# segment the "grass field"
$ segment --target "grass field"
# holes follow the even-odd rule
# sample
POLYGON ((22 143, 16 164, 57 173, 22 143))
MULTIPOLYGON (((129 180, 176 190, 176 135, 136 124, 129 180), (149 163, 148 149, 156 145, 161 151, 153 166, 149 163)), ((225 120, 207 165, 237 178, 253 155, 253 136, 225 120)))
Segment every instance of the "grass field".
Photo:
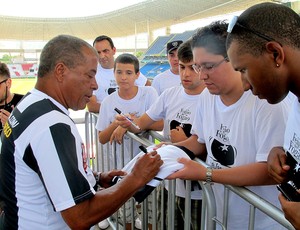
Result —
POLYGON ((36 78, 12 78, 12 83, 11 92, 16 93, 23 94, 23 95, 27 93, 29 91, 34 87, 36 82, 36 78))

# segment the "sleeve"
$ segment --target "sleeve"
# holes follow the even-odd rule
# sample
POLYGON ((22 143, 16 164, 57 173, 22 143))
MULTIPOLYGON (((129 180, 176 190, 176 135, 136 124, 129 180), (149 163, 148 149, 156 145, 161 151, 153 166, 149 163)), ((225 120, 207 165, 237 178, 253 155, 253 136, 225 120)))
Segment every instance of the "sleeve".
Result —
POLYGON ((154 104, 158 97, 158 95, 156 91, 153 87, 149 86, 145 86, 147 90, 147 95, 148 101, 147 99, 146 110, 147 110, 154 104))
POLYGON ((157 121, 163 119, 165 116, 165 102, 166 94, 164 91, 163 94, 160 95, 146 112, 146 113, 152 120, 157 121))
MULTIPOLYGON (((83 162, 82 155, 84 150, 84 146, 79 138, 73 133, 75 129, 73 129, 70 125, 62 123, 57 123, 37 134, 39 138, 32 138, 30 145, 36 161, 37 171, 41 178, 53 206, 56 211, 64 210, 77 204, 94 196, 95 192, 90 183, 88 182, 86 174, 83 167, 83 162)), ((29 156, 27 154, 27 161, 29 156)))
POLYGON ((110 104, 110 101, 111 95, 109 96, 103 100, 102 105, 101 103, 99 114, 96 125, 96 130, 101 131, 108 127, 111 121, 110 120, 110 116, 112 108, 112 104, 110 104))

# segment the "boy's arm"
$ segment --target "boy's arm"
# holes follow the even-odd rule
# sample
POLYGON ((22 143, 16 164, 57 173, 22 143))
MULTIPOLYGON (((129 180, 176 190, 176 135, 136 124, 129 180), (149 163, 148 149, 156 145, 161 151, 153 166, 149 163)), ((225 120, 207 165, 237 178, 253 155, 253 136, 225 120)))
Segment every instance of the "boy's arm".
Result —
MULTIPOLYGON (((270 178, 267 172, 267 166, 266 162, 258 162, 236 167, 220 169, 211 169, 211 178, 212 182, 214 182, 236 186, 254 186, 275 184, 276 182, 270 178)), ((206 177, 207 169, 206 167, 192 160, 189 160, 184 158, 180 158, 177 162, 184 164, 184 168, 176 172, 167 178, 172 179, 178 178, 192 180, 197 180, 206 181, 206 177)))
POLYGON ((110 138, 115 129, 119 126, 118 125, 114 120, 108 127, 103 130, 98 132, 98 134, 99 140, 101 144, 104 144, 110 141, 110 138))
POLYGON ((134 121, 143 131, 146 130, 162 131, 163 129, 164 124, 163 120, 155 121, 150 118, 147 113, 145 113, 140 117, 135 119, 134 121))

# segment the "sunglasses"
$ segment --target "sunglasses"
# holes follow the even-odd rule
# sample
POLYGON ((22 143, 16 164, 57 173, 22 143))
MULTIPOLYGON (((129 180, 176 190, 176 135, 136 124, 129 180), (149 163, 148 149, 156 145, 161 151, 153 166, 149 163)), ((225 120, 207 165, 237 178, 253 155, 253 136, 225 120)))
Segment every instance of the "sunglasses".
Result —
POLYGON ((3 82, 4 83, 9 79, 5 79, 5 80, 0 81, 0 86, 3 82))
POLYGON ((266 40, 269 42, 272 41, 276 41, 276 40, 269 36, 261 33, 255 30, 251 29, 250 28, 243 25, 238 22, 238 16, 234 16, 231 20, 228 25, 227 32, 230 33, 231 33, 234 27, 237 26, 238 26, 257 36, 266 40))

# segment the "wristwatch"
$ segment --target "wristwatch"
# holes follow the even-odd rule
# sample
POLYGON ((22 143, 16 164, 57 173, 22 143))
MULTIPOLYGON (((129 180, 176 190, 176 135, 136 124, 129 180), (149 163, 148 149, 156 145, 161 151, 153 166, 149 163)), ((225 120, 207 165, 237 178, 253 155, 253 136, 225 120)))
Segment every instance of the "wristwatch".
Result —
POLYGON ((208 168, 207 166, 206 177, 206 183, 211 183, 212 181, 212 173, 213 169, 209 166, 208 168))

